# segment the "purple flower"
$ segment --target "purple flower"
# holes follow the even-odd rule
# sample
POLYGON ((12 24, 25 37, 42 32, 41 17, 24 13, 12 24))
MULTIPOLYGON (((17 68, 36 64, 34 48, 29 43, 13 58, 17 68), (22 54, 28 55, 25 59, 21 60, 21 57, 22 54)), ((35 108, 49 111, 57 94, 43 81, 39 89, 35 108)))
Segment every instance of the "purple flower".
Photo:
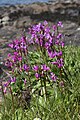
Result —
POLYGON ((26 44, 22 42, 20 45, 20 48, 24 50, 28 49, 27 48, 27 45, 26 44))
POLYGON ((10 54, 9 52, 8 57, 11 57, 11 53, 10 54))
POLYGON ((40 74, 39 73, 35 73, 35 76, 38 80, 40 76, 40 74))
POLYGON ((14 63, 17 62, 17 58, 14 54, 12 57, 13 58, 11 58, 14 63))
POLYGON ((20 46, 17 44, 15 44, 14 48, 16 51, 20 49, 20 46))
POLYGON ((60 32, 57 36, 57 39, 59 39, 63 36, 62 35, 60 32))
POLYGON ((28 39, 24 36, 22 36, 20 40, 22 43, 26 43, 26 39, 28 39))
POLYGON ((11 48, 15 48, 14 47, 13 43, 11 43, 7 45, 11 48))
POLYGON ((57 52, 55 50, 54 52, 49 49, 48 50, 48 54, 50 58, 53 58, 57 56, 57 52))
POLYGON ((45 33, 44 35, 46 39, 49 39, 50 38, 50 34, 49 33, 45 33))
POLYGON ((49 27, 45 27, 45 29, 44 29, 46 36, 48 33, 50 37, 49 31, 50 33, 50 28, 49 27))
POLYGON ((61 41, 60 44, 63 48, 64 46, 65 45, 63 41, 61 41))
POLYGON ((60 41, 57 39, 55 42, 56 45, 59 45, 60 41))
POLYGON ((27 47, 26 37, 23 36, 23 38, 22 36, 20 40, 17 39, 13 41, 13 42, 8 45, 10 47, 16 50, 17 52, 17 50, 20 51, 18 50, 22 51, 20 50, 24 51, 28 48, 27 47))
POLYGON ((58 59, 57 61, 53 62, 51 62, 52 64, 57 65, 58 69, 59 68, 63 67, 64 63, 62 58, 58 59))
POLYGON ((5 87, 3 91, 4 93, 5 95, 7 91, 7 87, 5 87))
POLYGON ((62 56, 62 51, 59 51, 57 54, 58 57, 62 56))
POLYGON ((50 37, 49 42, 52 46, 53 41, 52 37, 50 37))
POLYGON ((18 61, 21 61, 22 59, 22 57, 20 56, 18 56, 18 61))
POLYGON ((50 45, 47 41, 45 44, 45 48, 48 49, 49 49, 50 45))
POLYGON ((62 27, 63 27, 63 25, 61 21, 59 21, 57 25, 57 26, 62 27))
POLYGON ((57 61, 53 61, 55 62, 51 62, 51 64, 56 65, 58 64, 57 61))
POLYGON ((13 78, 11 77, 9 81, 12 83, 15 83, 16 82, 16 78, 15 77, 13 78))
POLYGON ((34 65, 33 69, 34 71, 38 71, 39 70, 39 66, 35 65, 34 65))
POLYGON ((50 62, 54 65, 58 65, 57 61, 53 62, 50 62))
POLYGON ((57 60, 58 64, 58 68, 59 68, 63 67, 64 63, 62 58, 59 59, 61 60, 57 60))
POLYGON ((17 43, 17 45, 21 42, 17 39, 13 41, 13 44, 16 45, 17 43))
POLYGON ((64 42, 57 39, 55 42, 56 45, 60 45, 60 46, 64 47, 64 42))
POLYGON ((11 62, 12 60, 15 64, 17 61, 21 61, 22 59, 22 58, 19 54, 18 52, 14 52, 14 55, 11 56, 11 62))
POLYGON ((40 46, 43 46, 43 40, 41 38, 39 41, 40 46))
POLYGON ((46 71, 50 70, 50 68, 44 64, 45 65, 41 65, 41 69, 44 71, 46 71))
POLYGON ((47 24, 48 26, 48 22, 45 20, 43 24, 46 26, 47 24))
POLYGON ((50 58, 53 58, 53 52, 52 51, 48 51, 48 54, 50 58))
POLYGON ((3 84, 4 87, 8 87, 9 83, 10 82, 6 82, 3 84))
POLYGON ((54 73, 51 72, 51 76, 50 76, 52 80, 56 82, 57 77, 56 77, 54 73))
POLYGON ((18 52, 14 52, 14 55, 17 56, 18 56, 18 52))
POLYGON ((52 25, 54 26, 52 27, 54 31, 58 28, 57 27, 56 25, 52 25))
POLYGON ((24 64, 23 67, 24 70, 28 72, 30 68, 29 67, 28 65, 24 64))

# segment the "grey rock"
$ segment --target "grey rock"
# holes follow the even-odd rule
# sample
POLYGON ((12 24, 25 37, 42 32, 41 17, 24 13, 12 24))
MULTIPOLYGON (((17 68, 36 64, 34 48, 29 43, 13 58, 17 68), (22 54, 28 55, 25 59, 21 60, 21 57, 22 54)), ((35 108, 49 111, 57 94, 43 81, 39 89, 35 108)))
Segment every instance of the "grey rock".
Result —
POLYGON ((2 21, 2 19, 0 19, 0 24, 2 21))
POLYGON ((79 15, 79 11, 76 9, 70 9, 70 8, 66 10, 66 13, 69 15, 75 17, 73 16, 78 16, 79 15))
POLYGON ((2 22, 3 26, 5 26, 9 25, 9 22, 5 21, 2 22))
POLYGON ((80 27, 79 26, 76 30, 76 31, 80 31, 80 27))
POLYGON ((10 21, 12 21, 13 19, 13 21, 17 19, 19 16, 18 12, 17 11, 17 10, 13 11, 9 14, 10 21))
POLYGON ((2 21, 6 22, 9 21, 9 16, 4 16, 2 19, 2 21))
MULTIPOLYGON (((69 34, 69 36, 68 38, 67 36, 65 41, 67 41, 66 44, 68 44, 70 40, 71 42, 72 44, 74 40, 73 41, 73 37, 74 39, 77 33, 74 32, 80 32, 79 30, 76 30, 78 27, 80 23, 80 4, 76 3, 79 1, 77 0, 75 1, 73 0, 73 2, 70 0, 54 0, 56 1, 51 4, 39 3, 38 3, 26 5, 18 5, 5 7, 1 8, 0 6, 0 25, 1 31, 0 29, 1 33, 0 34, 3 36, 7 37, 7 35, 3 34, 8 32, 9 32, 8 29, 12 29, 10 30, 10 34, 8 36, 10 35, 13 39, 14 35, 16 36, 16 32, 18 35, 19 36, 21 30, 22 32, 24 27, 27 33, 28 29, 28 27, 41 21, 47 20, 48 22, 52 24, 53 23, 59 21, 63 21, 64 23, 64 34, 69 34), (70 21, 68 22, 66 24, 66 21, 70 21), (4 31, 6 30, 7 32, 4 31), (3 29, 3 33, 2 32, 3 29), (53 4, 54 3, 56 4, 53 4)), ((78 37, 77 39, 76 41, 78 41, 78 37)), ((79 37, 79 34, 78 35, 79 37)))
POLYGON ((61 4, 62 3, 68 4, 69 2, 69 4, 73 2, 73 0, 60 0, 61 4))
POLYGON ((72 1, 78 4, 80 4, 80 0, 74 0, 72 1))
POLYGON ((4 27, 3 26, 2 22, 1 24, 0 22, 0 28, 4 27))
POLYGON ((67 4, 74 3, 80 4, 80 0, 49 0, 49 3, 63 3, 67 4))

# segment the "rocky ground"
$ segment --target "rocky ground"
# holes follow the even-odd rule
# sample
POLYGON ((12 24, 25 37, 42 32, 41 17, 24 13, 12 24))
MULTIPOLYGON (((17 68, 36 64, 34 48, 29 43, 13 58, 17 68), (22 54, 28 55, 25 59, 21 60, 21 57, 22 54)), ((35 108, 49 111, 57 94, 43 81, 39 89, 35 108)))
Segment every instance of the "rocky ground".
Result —
POLYGON ((62 21, 64 25, 63 34, 64 32, 65 38, 65 43, 67 44, 80 45, 80 11, 80 0, 56 0, 56 2, 42 3, 35 3, 27 5, 14 5, 2 7, 0 7, 0 58, 5 56, 4 53, 6 54, 8 50, 7 44, 12 40, 19 36, 23 34, 23 30, 25 29, 27 35, 28 27, 38 22, 46 20, 51 24, 52 24, 58 21, 62 21))
POLYGON ((65 41, 64 39, 66 45, 72 44, 73 45, 80 45, 80 0, 55 0, 55 2, 50 1, 49 3, 35 3, 27 5, 14 5, 2 7, 0 7, 0 63, 5 60, 6 57, 8 52, 10 51, 8 47, 7 48, 7 44, 17 37, 18 37, 22 36, 24 29, 27 36, 28 34, 28 27, 29 27, 33 24, 35 24, 42 21, 46 20, 51 24, 52 24, 58 21, 62 21, 64 26, 63 30, 61 31, 64 33, 65 39, 65 41))

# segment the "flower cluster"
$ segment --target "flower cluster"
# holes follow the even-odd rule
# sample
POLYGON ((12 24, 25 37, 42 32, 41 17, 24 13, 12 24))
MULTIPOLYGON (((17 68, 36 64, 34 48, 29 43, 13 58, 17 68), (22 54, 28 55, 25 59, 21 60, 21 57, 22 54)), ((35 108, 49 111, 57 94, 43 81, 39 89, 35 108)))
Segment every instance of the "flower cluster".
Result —
POLYGON ((45 76, 45 73, 50 70, 50 68, 44 64, 40 66, 34 65, 33 69, 36 73, 35 72, 35 77, 38 79, 45 76))
POLYGON ((9 53, 8 56, 7 60, 5 64, 7 67, 12 68, 12 67, 17 65, 18 66, 19 66, 19 62, 22 62, 23 57, 26 57, 26 55, 28 51, 27 47, 28 48, 27 42, 27 38, 23 36, 24 37, 20 37, 22 38, 20 39, 15 40, 8 45, 10 48, 14 49, 15 52, 12 54, 9 53))
POLYGON ((12 56, 9 52, 7 60, 5 64, 7 67, 11 67, 15 65, 13 64, 18 64, 16 63, 22 60, 22 56, 17 52, 14 52, 12 56))
MULTIPOLYGON (((13 77, 14 78, 12 78, 6 82, 7 83, 2 86, 4 86, 4 93, 7 93, 5 91, 6 91, 8 86, 14 81, 14 84, 16 82, 16 78, 15 77, 16 77, 15 72, 15 70, 17 75, 19 71, 19 75, 21 71, 22 72, 23 71, 24 73, 24 71, 28 72, 29 70, 29 65, 26 64, 27 58, 26 57, 28 53, 28 47, 27 38, 23 36, 24 37, 22 37, 19 39, 17 39, 10 43, 8 46, 14 50, 13 53, 9 53, 6 61, 5 64, 9 69, 10 67, 11 72, 10 73, 13 77), (25 59, 24 61, 22 60, 25 59)), ((22 80, 23 81, 22 84, 24 82, 25 85, 25 79, 24 81, 22 80)))
MULTIPOLYGON (((42 22, 44 23, 40 23, 31 27, 30 29, 29 27, 29 32, 31 35, 31 39, 29 40, 33 41, 31 43, 35 45, 36 43, 39 47, 40 45, 41 50, 40 48, 41 52, 46 51, 46 52, 42 53, 44 54, 42 55, 47 57, 48 56, 49 58, 50 60, 51 58, 52 62, 49 61, 49 64, 56 65, 56 67, 60 68, 61 70, 62 66, 63 68, 64 62, 62 55, 63 55, 62 49, 64 46, 63 38, 63 34, 58 32, 59 27, 63 27, 62 21, 61 23, 60 20, 57 24, 50 27, 47 21, 42 22), (47 56, 46 55, 47 52, 47 56)), ((41 75, 42 77, 43 70, 44 71, 46 71, 46 69, 51 69, 46 67, 48 66, 45 65, 41 67, 42 69, 43 67, 42 73, 39 74, 39 71, 41 71, 40 69, 40 66, 34 66, 34 71, 36 71, 35 76, 37 77, 35 78, 40 78, 41 75)), ((50 73, 51 77, 49 78, 52 78, 54 80, 58 79, 57 78, 53 72, 50 73)))
POLYGON ((16 82, 16 78, 14 77, 12 78, 11 76, 10 79, 6 82, 3 84, 4 91, 2 92, 6 93, 7 91, 7 87, 8 89, 9 85, 16 82))
POLYGON ((53 45, 53 44, 56 45, 54 44, 64 47, 64 43, 61 39, 61 41, 58 39, 60 39, 64 36, 60 33, 55 34, 55 30, 57 30, 58 27, 62 27, 63 26, 61 22, 58 22, 58 24, 53 26, 55 26, 55 28, 52 26, 52 29, 50 28, 47 21, 44 21, 44 23, 40 23, 37 25, 35 25, 30 28, 29 27, 29 32, 31 35, 31 40, 30 38, 31 42, 31 43, 35 44, 35 43, 46 48, 46 49, 50 49, 53 45), (53 33, 52 31, 53 29, 53 33))
POLYGON ((50 75, 50 78, 54 81, 56 81, 57 78, 53 72, 52 73, 50 67, 46 66, 46 64, 44 64, 40 66, 34 65, 33 69, 35 72, 35 76, 37 79, 42 78, 46 79, 45 78, 46 74, 49 75, 47 73, 51 74, 50 75))
POLYGON ((25 53, 27 49, 27 43, 26 45, 27 41, 26 37, 23 36, 23 38, 22 36, 20 40, 17 39, 13 41, 13 42, 8 45, 9 47, 19 52, 20 50, 20 52, 24 52, 25 53))
MULTIPOLYGON (((17 80, 17 78, 14 77, 19 75, 19 77, 18 79, 22 79, 23 82, 21 83, 19 84, 21 85, 23 83, 26 85, 26 78, 28 78, 28 76, 30 81, 30 78, 33 74, 31 72, 35 73, 34 74, 36 79, 44 79, 45 82, 45 79, 50 79, 48 80, 52 82, 54 81, 55 83, 59 76, 57 76, 55 71, 54 69, 54 65, 60 71, 64 65, 63 54, 62 50, 64 46, 63 38, 63 34, 61 33, 59 33, 58 29, 63 26, 62 22, 59 21, 57 24, 50 27, 47 21, 42 22, 44 23, 40 23, 36 25, 34 25, 30 28, 29 29, 29 34, 31 34, 31 38, 29 39, 28 39, 25 37, 24 36, 19 39, 15 40, 8 45, 8 46, 14 50, 13 54, 10 54, 9 52, 7 60, 5 64, 7 66, 10 68, 11 68, 12 72, 11 74, 13 77, 12 79, 12 77, 3 85, 4 87, 4 93, 6 93, 7 88, 11 83, 15 83, 17 80), (34 66, 30 61, 28 49, 29 45, 33 45, 32 44, 35 46, 36 44, 38 49, 39 46, 39 50, 35 50, 40 54, 41 60, 40 62, 39 60, 39 64, 35 62, 34 66), (25 74, 28 73, 30 72, 30 74, 25 74), (13 71, 17 70, 16 71, 16 72, 13 71)), ((32 59, 35 61, 35 60, 33 57, 32 59)), ((19 80, 17 81, 21 82, 19 80)), ((31 80, 30 83, 32 82, 31 80)))
POLYGON ((63 27, 62 22, 59 21, 57 25, 54 25, 51 27, 50 28, 47 21, 44 21, 44 23, 40 23, 37 25, 35 25, 29 29, 29 33, 31 34, 31 41, 34 41, 31 43, 36 44, 37 44, 41 47, 47 51, 49 57, 52 58, 56 58, 56 62, 52 63, 55 64, 60 68, 61 67, 63 67, 63 63, 62 54, 61 48, 65 47, 64 46, 63 37, 62 33, 60 33, 57 31, 59 27, 63 27), (53 33, 52 31, 53 29, 53 33), (57 50, 56 48, 57 46, 57 50), (56 31, 58 32, 55 32, 56 31))

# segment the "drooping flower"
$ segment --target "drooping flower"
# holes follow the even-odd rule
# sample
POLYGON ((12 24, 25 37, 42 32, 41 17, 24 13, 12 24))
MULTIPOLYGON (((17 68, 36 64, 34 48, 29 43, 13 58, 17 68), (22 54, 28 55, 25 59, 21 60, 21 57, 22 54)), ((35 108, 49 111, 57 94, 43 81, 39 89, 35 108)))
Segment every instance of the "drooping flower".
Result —
POLYGON ((57 39, 59 39, 63 36, 62 35, 60 32, 57 36, 57 39))
POLYGON ((47 66, 45 65, 47 64, 43 64, 42 66, 41 64, 41 68, 43 71, 47 71, 51 69, 47 66))
POLYGON ((13 42, 12 44, 11 42, 8 46, 11 48, 14 48, 13 42))
POLYGON ((28 72, 30 68, 28 65, 25 64, 24 63, 22 68, 26 71, 28 72))
POLYGON ((9 83, 9 81, 5 82, 3 85, 4 87, 8 87, 9 83))
POLYGON ((50 76, 52 80, 56 82, 57 78, 57 76, 52 72, 51 71, 51 76, 50 76))
POLYGON ((63 43, 65 42, 61 41, 60 44, 62 47, 63 48, 65 44, 63 43))
POLYGON ((48 54, 50 58, 53 58, 57 56, 57 52, 55 51, 53 52, 52 50, 48 49, 48 54))
POLYGON ((43 24, 46 26, 47 24, 48 26, 48 22, 45 20, 43 24))
POLYGON ((40 74, 39 73, 35 73, 35 76, 38 80, 40 78, 40 74))
POLYGON ((64 63, 64 62, 62 58, 58 59, 57 61, 53 62, 51 62, 52 64, 57 65, 58 69, 59 68, 63 67, 64 63))
POLYGON ((46 50, 48 51, 48 56, 51 58, 55 57, 53 55, 53 51, 51 51, 51 49, 46 50))
POLYGON ((61 21, 59 21, 57 25, 58 27, 62 27, 63 29, 63 25, 61 21))
POLYGON ((45 46, 44 47, 48 50, 50 46, 50 43, 49 42, 45 42, 45 46))
POLYGON ((16 82, 16 78, 15 77, 11 78, 13 77, 10 78, 11 83, 15 83, 16 82))
POLYGON ((38 71, 39 70, 39 66, 35 65, 34 65, 33 69, 34 71, 38 71))
POLYGON ((5 86, 3 91, 5 95, 7 91, 7 87, 6 88, 5 86))
POLYGON ((52 27, 54 31, 57 30, 57 26, 56 25, 52 25, 54 26, 52 27))
POLYGON ((60 52, 57 52, 57 55, 58 57, 62 56, 62 51, 58 51, 60 52))
POLYGON ((11 57, 11 53, 10 53, 6 56, 11 57))
POLYGON ((59 45, 60 43, 59 39, 56 39, 55 41, 55 45, 59 45))

